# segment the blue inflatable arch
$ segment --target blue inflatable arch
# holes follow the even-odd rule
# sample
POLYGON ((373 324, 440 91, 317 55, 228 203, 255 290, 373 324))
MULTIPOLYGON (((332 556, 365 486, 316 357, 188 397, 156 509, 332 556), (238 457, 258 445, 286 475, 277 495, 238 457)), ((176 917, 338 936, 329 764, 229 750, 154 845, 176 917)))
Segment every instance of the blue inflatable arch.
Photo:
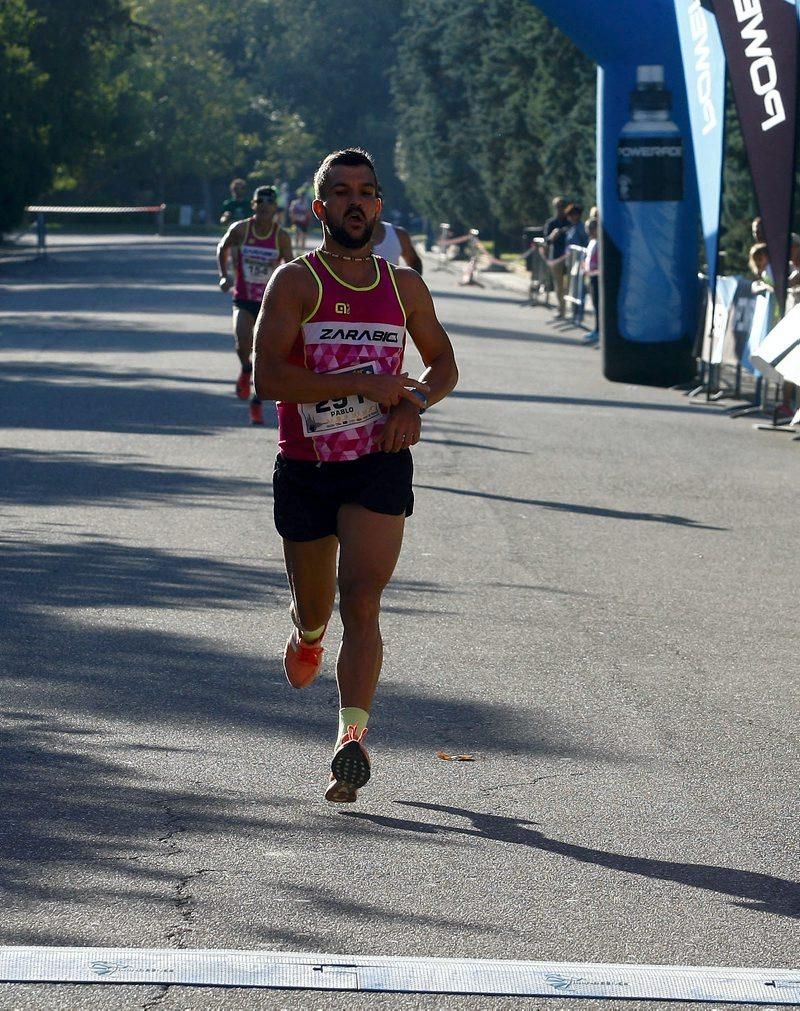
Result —
POLYGON ((693 348, 698 316, 698 274, 699 211, 680 44, 673 0, 534 0, 536 6, 598 65, 597 184, 600 219, 602 279, 600 320, 604 376, 615 381, 667 386, 690 381, 695 371, 693 348))

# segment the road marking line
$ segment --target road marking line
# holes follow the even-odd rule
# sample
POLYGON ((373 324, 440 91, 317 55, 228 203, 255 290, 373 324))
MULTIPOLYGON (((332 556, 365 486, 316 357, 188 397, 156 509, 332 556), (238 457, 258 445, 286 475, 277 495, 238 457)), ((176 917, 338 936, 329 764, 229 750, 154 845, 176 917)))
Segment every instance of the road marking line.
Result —
POLYGON ((12 983, 123 983, 389 992, 651 999, 704 1002, 728 1002, 787 1005, 800 1003, 800 970, 773 969, 430 958, 399 958, 237 950, 115 948, 102 947, 0 946, 0 981, 12 983))

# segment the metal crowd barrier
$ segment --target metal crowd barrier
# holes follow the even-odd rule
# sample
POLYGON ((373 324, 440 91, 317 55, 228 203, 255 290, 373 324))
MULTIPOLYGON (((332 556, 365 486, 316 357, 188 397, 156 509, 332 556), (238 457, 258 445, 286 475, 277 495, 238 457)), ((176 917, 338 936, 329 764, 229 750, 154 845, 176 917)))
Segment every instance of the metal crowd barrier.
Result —
POLYGON ((565 268, 568 279, 568 289, 564 299, 572 308, 572 321, 577 325, 582 325, 586 292, 585 288, 585 279, 583 267, 586 251, 585 247, 571 244, 568 248, 565 268))
POLYGON ((774 322, 773 297, 770 293, 754 291, 753 278, 739 275, 718 275, 713 305, 708 290, 708 279, 701 275, 706 295, 706 306, 699 319, 694 355, 698 362, 698 383, 685 394, 690 397, 704 395, 706 399, 716 401, 730 399, 745 401, 746 406, 735 406, 727 410, 731 417, 754 415, 773 416, 773 424, 759 427, 775 427, 775 410, 781 399, 783 383, 776 383, 760 373, 751 359, 771 329, 774 322), (749 376, 752 384, 746 392, 743 386, 743 376, 749 376))

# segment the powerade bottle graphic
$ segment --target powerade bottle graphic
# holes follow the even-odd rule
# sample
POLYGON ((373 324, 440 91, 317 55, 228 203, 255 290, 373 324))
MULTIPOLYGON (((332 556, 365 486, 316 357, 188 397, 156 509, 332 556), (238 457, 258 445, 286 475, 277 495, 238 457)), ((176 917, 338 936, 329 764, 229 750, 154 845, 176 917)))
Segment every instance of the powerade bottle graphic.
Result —
POLYGON ((678 210, 683 197, 683 145, 679 129, 671 119, 671 95, 664 85, 664 67, 659 65, 637 66, 637 85, 631 96, 631 118, 619 135, 617 151, 617 182, 626 246, 622 251, 623 259, 618 302, 618 324, 621 335, 630 341, 647 342, 679 340, 684 333, 682 299, 674 267, 681 241, 681 227, 678 210), (656 330, 652 325, 652 305, 659 304, 661 320, 656 330))

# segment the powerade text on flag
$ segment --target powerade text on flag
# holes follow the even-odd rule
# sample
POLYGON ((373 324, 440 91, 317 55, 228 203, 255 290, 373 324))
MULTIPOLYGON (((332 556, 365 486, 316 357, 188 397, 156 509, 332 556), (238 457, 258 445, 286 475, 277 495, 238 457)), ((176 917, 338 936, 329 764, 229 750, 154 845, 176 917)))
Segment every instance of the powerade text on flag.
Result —
POLYGON ((675 5, 685 77, 701 214, 712 299, 717 273, 724 139, 725 59, 716 20, 703 6, 700 0, 675 0, 675 5))
POLYGON ((797 102, 797 58, 798 36, 797 9, 792 0, 712 0, 728 64, 732 86, 775 281, 776 296, 781 307, 785 297, 794 176, 797 102))

